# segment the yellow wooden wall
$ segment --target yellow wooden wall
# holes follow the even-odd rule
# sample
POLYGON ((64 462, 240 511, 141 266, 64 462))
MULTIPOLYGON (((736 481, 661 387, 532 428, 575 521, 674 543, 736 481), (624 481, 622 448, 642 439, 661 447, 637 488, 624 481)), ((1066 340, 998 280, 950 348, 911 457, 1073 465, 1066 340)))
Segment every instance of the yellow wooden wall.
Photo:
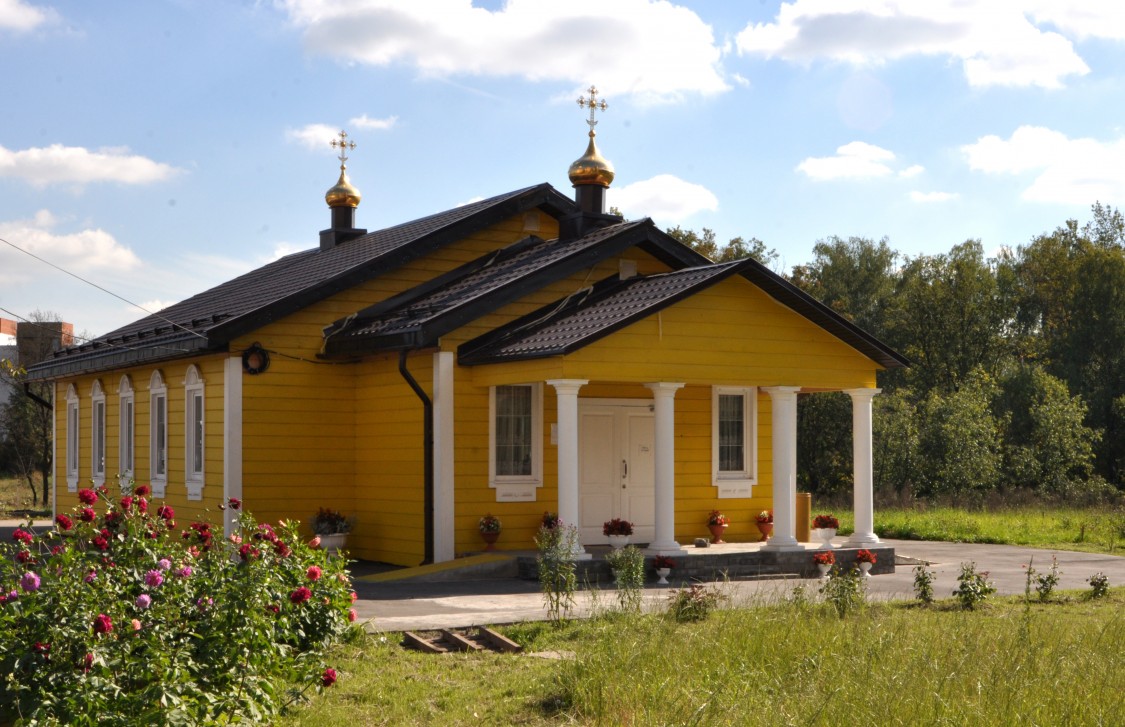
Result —
POLYGON ((153 500, 171 505, 176 510, 176 519, 186 525, 189 521, 209 519, 217 523, 221 520, 216 514, 223 497, 224 355, 218 355, 63 380, 57 383, 55 414, 56 429, 55 494, 57 512, 67 512, 78 503, 76 495, 67 491, 66 471, 67 433, 66 421, 67 385, 74 382, 80 402, 79 449, 79 489, 91 486, 93 409, 91 397, 95 381, 101 381, 106 401, 106 483, 115 500, 121 494, 116 480, 120 470, 120 397, 118 390, 122 373, 129 374, 134 392, 134 481, 138 484, 150 483, 150 418, 149 385, 153 370, 161 370, 167 390, 168 404, 168 479, 164 498, 153 500), (185 480, 185 396, 184 381, 190 364, 196 365, 204 382, 204 429, 206 460, 203 499, 188 501, 185 480))

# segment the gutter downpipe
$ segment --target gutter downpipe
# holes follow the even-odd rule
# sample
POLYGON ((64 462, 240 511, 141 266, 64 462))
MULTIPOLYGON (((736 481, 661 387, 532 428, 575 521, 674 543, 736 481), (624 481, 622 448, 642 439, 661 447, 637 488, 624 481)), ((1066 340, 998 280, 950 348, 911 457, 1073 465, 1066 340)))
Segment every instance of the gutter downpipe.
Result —
POLYGON ((426 565, 434 562, 434 514, 435 488, 433 459, 434 445, 433 402, 406 368, 408 349, 401 349, 399 359, 399 372, 422 402, 424 414, 423 432, 424 466, 424 559, 420 565, 426 565))

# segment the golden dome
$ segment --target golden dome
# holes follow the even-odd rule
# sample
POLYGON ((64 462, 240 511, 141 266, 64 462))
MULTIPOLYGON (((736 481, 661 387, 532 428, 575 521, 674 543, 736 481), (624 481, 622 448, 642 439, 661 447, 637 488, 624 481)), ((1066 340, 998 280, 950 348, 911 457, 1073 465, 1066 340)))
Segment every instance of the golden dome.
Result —
POLYGON ((569 170, 569 178, 574 186, 585 185, 598 185, 604 187, 609 187, 615 176, 613 165, 606 159, 600 155, 595 143, 595 133, 592 129, 589 133, 590 140, 585 154, 570 165, 569 170))
POLYGON ((351 184, 346 174, 346 169, 342 164, 338 182, 326 192, 325 197, 327 204, 330 208, 348 206, 353 208, 357 207, 361 200, 361 195, 358 189, 351 184))

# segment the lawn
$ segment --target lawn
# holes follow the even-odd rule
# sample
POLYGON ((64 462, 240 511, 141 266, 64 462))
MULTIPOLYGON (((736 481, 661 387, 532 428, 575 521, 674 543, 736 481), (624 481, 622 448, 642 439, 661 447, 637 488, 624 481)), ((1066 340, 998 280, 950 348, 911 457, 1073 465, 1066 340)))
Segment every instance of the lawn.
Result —
POLYGON ((671 724, 742 725, 922 724, 987 725, 1030 724, 1113 725, 1125 711, 1125 589, 1117 588, 1106 599, 1088 600, 1073 592, 1043 604, 1003 598, 976 612, 960 611, 950 601, 923 608, 912 604, 871 605, 843 620, 813 601, 747 604, 719 611, 701 623, 678 623, 663 615, 627 616, 611 613, 558 628, 542 623, 506 627, 507 634, 534 652, 565 652, 571 658, 547 659, 523 655, 469 654, 425 655, 401 649, 396 634, 368 636, 366 642, 341 647, 331 656, 342 676, 336 686, 278 724, 293 725, 488 724, 556 725, 561 724, 636 725, 671 724))
MULTIPOLYGON (((32 497, 30 489, 23 478, 0 476, 0 518, 19 517, 24 517, 30 512, 50 512, 50 508, 36 507, 32 505, 32 497)), ((39 479, 36 477, 36 486, 39 487, 39 479)))

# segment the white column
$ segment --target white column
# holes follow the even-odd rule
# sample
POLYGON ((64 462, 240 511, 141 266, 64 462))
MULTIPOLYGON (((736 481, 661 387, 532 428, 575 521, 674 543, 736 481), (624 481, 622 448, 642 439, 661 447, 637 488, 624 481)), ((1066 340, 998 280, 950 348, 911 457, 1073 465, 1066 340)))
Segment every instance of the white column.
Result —
POLYGON ((677 390, 684 387, 683 383, 660 382, 645 384, 653 393, 654 403, 654 428, 655 432, 654 473, 655 526, 654 538, 647 551, 652 554, 673 554, 682 552, 681 546, 675 539, 675 426, 674 396, 677 390))
POLYGON ((801 387, 783 386, 763 388, 771 396, 772 420, 772 444, 774 532, 763 551, 784 550, 796 550, 802 548, 795 537, 796 453, 797 427, 797 393, 801 387))
MULTIPOLYGON (((547 383, 556 389, 558 430, 558 474, 558 517, 565 526, 579 526, 578 423, 578 391, 589 380, 564 380, 547 380, 547 383)), ((586 559, 590 556, 579 543, 574 554, 577 559, 586 559)))
POLYGON ((433 438, 434 508, 434 563, 453 560, 455 555, 454 528, 454 510, 455 506, 454 479, 454 352, 442 351, 434 354, 433 365, 433 413, 434 425, 433 438))
MULTIPOLYGON (((231 497, 243 499, 243 452, 242 447, 243 417, 242 404, 243 378, 242 359, 240 355, 228 357, 224 363, 223 432, 223 503, 227 502, 231 497)), ((234 523, 238 513, 227 509, 224 516, 224 535, 229 537, 234 531, 234 523)))
POLYGON ((882 390, 875 388, 846 390, 852 400, 853 428, 854 517, 855 525, 853 534, 845 543, 845 547, 866 547, 880 543, 873 529, 873 458, 872 431, 872 398, 882 390))

